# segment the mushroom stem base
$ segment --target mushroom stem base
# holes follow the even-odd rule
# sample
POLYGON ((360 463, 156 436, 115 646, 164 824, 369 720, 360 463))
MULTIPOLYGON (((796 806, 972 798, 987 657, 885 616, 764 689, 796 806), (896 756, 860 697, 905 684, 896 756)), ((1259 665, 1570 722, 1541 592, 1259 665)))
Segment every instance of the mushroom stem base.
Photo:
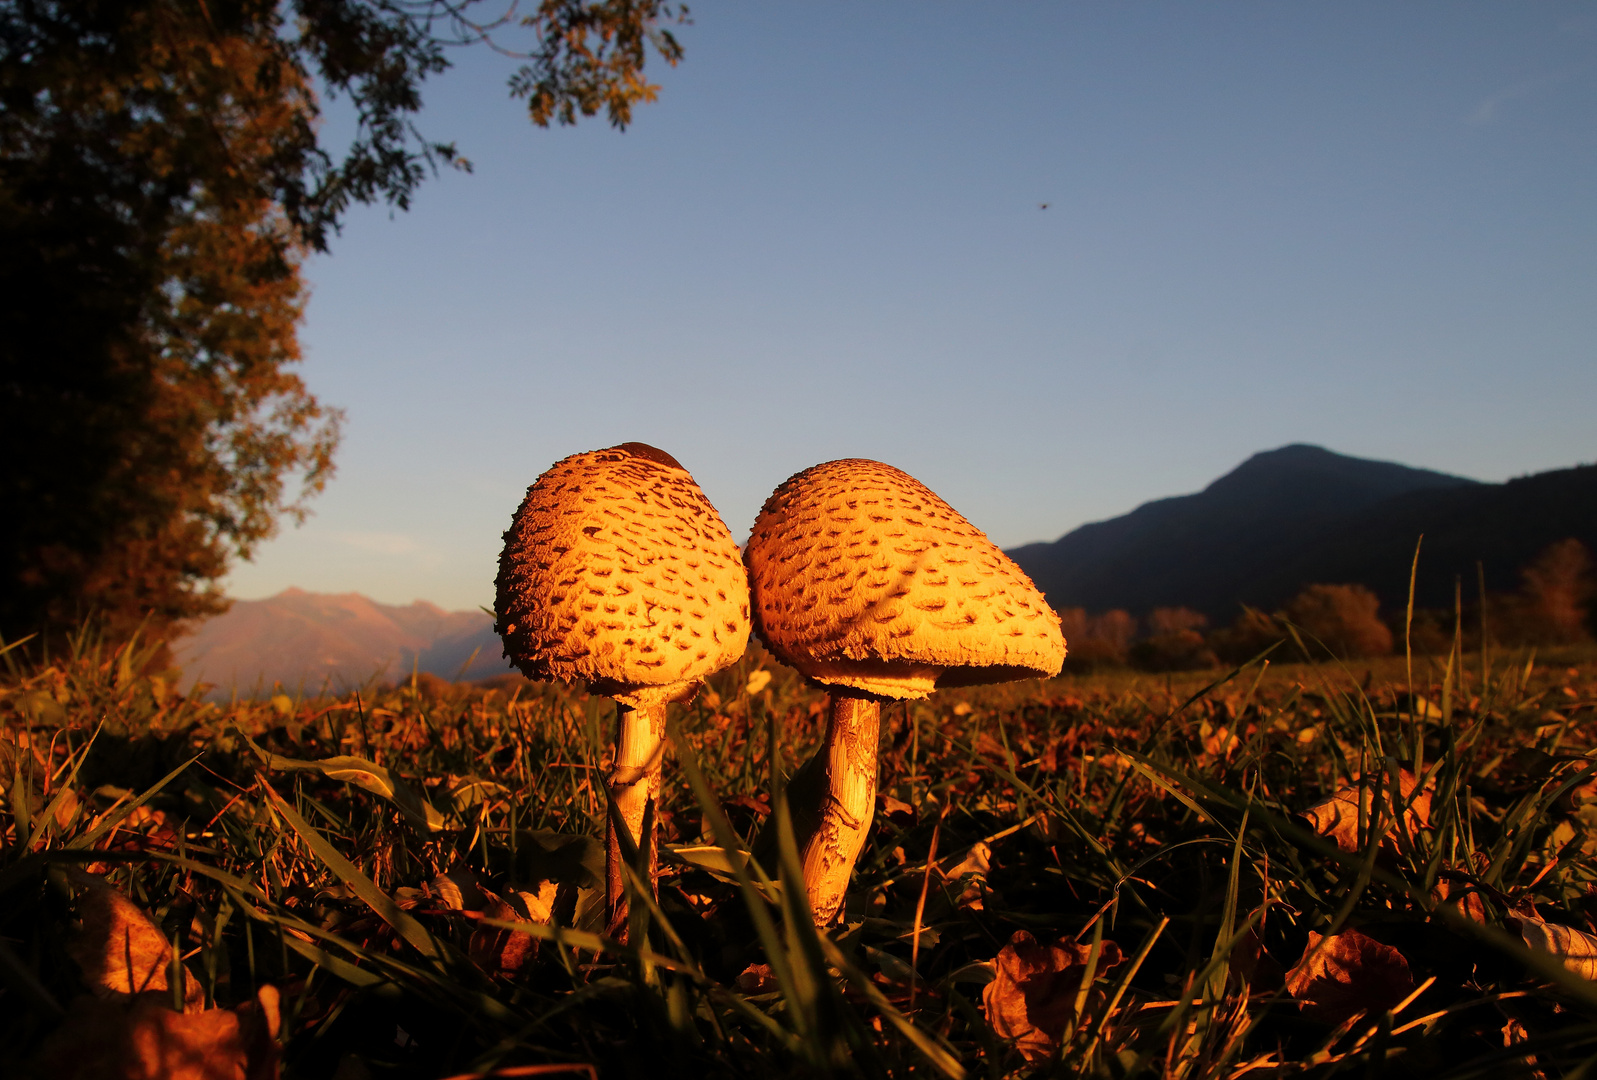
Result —
POLYGON ((875 698, 834 694, 829 699, 830 709, 825 740, 807 769, 818 767, 820 774, 814 787, 820 804, 810 813, 795 809, 795 825, 801 817, 815 824, 797 837, 806 890, 815 924, 822 927, 832 921, 842 904, 854 865, 865 841, 873 816, 877 784, 880 705, 875 698))
MULTIPOLYGON (((608 778, 609 792, 634 844, 647 858, 649 882, 658 899, 657 883, 658 867, 657 832, 654 812, 660 788, 666 714, 666 704, 637 707, 617 702, 616 758, 608 778)), ((610 815, 607 827, 606 890, 606 932, 624 943, 629 910, 623 878, 621 846, 615 823, 615 815, 610 815)))

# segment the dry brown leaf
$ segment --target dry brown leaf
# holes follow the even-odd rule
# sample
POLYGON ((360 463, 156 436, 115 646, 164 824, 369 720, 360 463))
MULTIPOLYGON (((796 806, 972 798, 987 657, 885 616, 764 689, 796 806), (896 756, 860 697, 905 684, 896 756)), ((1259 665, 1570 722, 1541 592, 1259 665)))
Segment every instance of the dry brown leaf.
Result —
POLYGON ((559 896, 559 884, 552 880, 541 881, 537 892, 517 891, 511 894, 510 902, 514 905, 518 903, 524 909, 523 916, 530 921, 547 924, 553 920, 553 910, 559 896))
POLYGON ((1203 752, 1208 758, 1227 759, 1243 744, 1237 735, 1227 726, 1213 727, 1205 721, 1200 727, 1199 733, 1202 741, 1203 752))
POLYGON ((779 984, 769 964, 751 964, 735 978, 735 987, 741 995, 750 996, 774 992, 779 989, 779 984))
POLYGON ((79 810, 80 801, 75 789, 68 788, 60 797, 60 801, 55 810, 54 819, 59 829, 66 830, 70 827, 79 810))
MULTIPOLYGON (((1348 853, 1360 852, 1359 823, 1361 807, 1367 824, 1374 820, 1371 783, 1361 782, 1354 786, 1340 789, 1327 798, 1305 809, 1298 816, 1305 819, 1315 832, 1334 841, 1339 849, 1348 853)), ((1431 792, 1423 789, 1414 799, 1405 816, 1405 823, 1410 833, 1429 827, 1431 792)), ((1417 781, 1408 770, 1399 770, 1399 789, 1405 801, 1413 795, 1417 781)), ((1390 780, 1384 772, 1371 778, 1382 788, 1384 806, 1390 798, 1390 780)), ((1389 841, 1397 834, 1397 829, 1388 829, 1387 837, 1389 841)))
POLYGON ((173 1012, 161 993, 144 993, 120 1003, 86 996, 75 999, 62 1023, 44 1042, 22 1070, 32 1080, 278 1080, 278 1054, 275 1039, 279 1026, 278 997, 275 988, 263 986, 257 1000, 235 1010, 213 1009, 184 1013, 173 1012))
MULTIPOLYGON (((82 971, 84 982, 98 998, 116 999, 148 991, 165 991, 170 1002, 171 943, 142 910, 102 879, 74 869, 68 877, 81 890, 77 901, 82 926, 66 950, 82 971)), ((198 982, 184 973, 184 1000, 187 1011, 203 1007, 203 991, 198 982)))
POLYGON ((181 1014, 142 995, 135 1004, 128 1018, 130 1076, 161 1078, 165 1080, 246 1080, 248 1061, 247 1038, 237 1014, 230 1010, 212 1009, 190 1014, 181 1014))
POLYGON ((1403 1000, 1415 987, 1407 960, 1395 949, 1354 930, 1346 930, 1325 940, 1319 933, 1310 932, 1308 944, 1297 966, 1287 974, 1285 984, 1289 993, 1302 1003, 1304 1015, 1334 1025, 1360 1012, 1382 1012, 1403 1000))
POLYGON ((955 906, 972 910, 983 910, 984 900, 984 887, 991 868, 991 849, 988 844, 979 841, 971 847, 963 860, 944 872, 944 879, 959 886, 959 891, 954 900, 955 906))
POLYGON ((1433 899, 1445 903, 1467 919, 1481 925, 1487 925, 1489 917, 1480 889, 1467 883, 1452 882, 1445 877, 1440 877, 1431 891, 1433 899))
POLYGON ((469 870, 459 868, 436 876, 428 884, 429 891, 442 906, 452 910, 482 911, 489 905, 488 896, 476 878, 469 870))
MULTIPOLYGON (((1091 951, 1090 946, 1065 937, 1053 945, 1040 945, 1028 931, 1018 931, 995 958, 995 977, 983 990, 983 1004, 989 1026, 1000 1037, 1011 1040, 1028 1062, 1047 1058, 1059 1045, 1066 1028, 1075 1018, 1076 999, 1091 951)), ((1113 941, 1103 941, 1095 975, 1105 973, 1125 960, 1118 946, 1113 941)), ((1100 1001, 1101 993, 1094 991, 1089 1000, 1100 1001)))
POLYGON ((1521 919, 1521 937, 1530 948, 1558 957, 1568 970, 1586 979, 1597 981, 1597 937, 1564 925, 1549 923, 1538 919, 1521 919))
MULTIPOLYGON (((1530 1040, 1530 1033, 1521 1020, 1515 1017, 1509 1017, 1501 1029, 1502 1045, 1507 1049, 1530 1040)), ((1527 1054, 1518 1060, 1528 1068, 1527 1075, 1535 1080, 1545 1080, 1546 1073, 1539 1068, 1536 1054, 1527 1054)))
MULTIPOLYGON (((537 956, 539 941, 527 932, 484 926, 473 932, 468 947, 471 958, 488 974, 510 977, 518 973, 537 956)), ((491 893, 485 893, 488 902, 484 917, 505 921, 522 921, 548 924, 552 919, 552 911, 559 889, 554 881, 544 881, 538 893, 514 892, 502 899, 491 893)))

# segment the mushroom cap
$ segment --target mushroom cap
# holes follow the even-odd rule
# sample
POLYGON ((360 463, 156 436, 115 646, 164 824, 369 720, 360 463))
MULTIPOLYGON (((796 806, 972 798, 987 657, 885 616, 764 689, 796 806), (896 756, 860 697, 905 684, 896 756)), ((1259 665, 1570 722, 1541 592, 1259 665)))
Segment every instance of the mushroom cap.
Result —
POLYGON ((645 444, 629 443, 562 459, 534 481, 505 535, 497 581, 496 624, 506 655, 528 678, 587 682, 593 690, 636 706, 689 697, 703 678, 735 662, 745 650, 750 629, 748 579, 729 529, 688 473, 669 455, 645 444))
POLYGON ((892 698, 921 698, 940 687, 992 683, 1057 675, 1066 653, 1058 617, 1026 574, 980 531, 918 481, 896 468, 872 460, 850 459, 820 464, 788 479, 765 502, 743 555, 750 574, 756 632, 771 652, 815 681, 892 698))

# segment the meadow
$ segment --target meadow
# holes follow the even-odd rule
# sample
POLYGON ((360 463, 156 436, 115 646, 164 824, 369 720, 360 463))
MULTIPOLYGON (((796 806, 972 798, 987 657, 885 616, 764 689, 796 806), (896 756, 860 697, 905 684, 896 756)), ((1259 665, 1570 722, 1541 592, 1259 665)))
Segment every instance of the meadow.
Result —
POLYGON ((782 880, 794 880, 790 842, 765 867, 745 854, 762 827, 785 839, 781 783, 820 740, 825 697, 756 648, 671 715, 675 747, 666 762, 658 902, 636 862, 626 945, 601 935, 604 788, 613 707, 579 690, 544 684, 455 685, 424 676, 342 697, 218 702, 175 693, 152 645, 104 649, 84 641, 69 657, 0 676, 0 976, 0 1059, 35 1077, 170 1077, 749 1076, 1584 1076, 1597 1049, 1597 713, 1597 653, 1466 652, 1342 664, 1253 661, 1230 670, 1150 676, 1121 670, 955 692, 884 708, 878 814, 838 925, 817 933, 782 880))

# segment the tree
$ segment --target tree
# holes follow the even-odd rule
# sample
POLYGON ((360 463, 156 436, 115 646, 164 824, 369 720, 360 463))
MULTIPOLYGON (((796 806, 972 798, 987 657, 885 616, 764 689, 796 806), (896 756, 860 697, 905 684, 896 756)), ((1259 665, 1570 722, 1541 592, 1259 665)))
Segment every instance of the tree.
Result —
POLYGON ((1372 591, 1361 585, 1339 584, 1317 584, 1308 586, 1287 605, 1283 613, 1285 620, 1297 626, 1307 638, 1315 639, 1338 658, 1347 659, 1384 655, 1392 652, 1393 634, 1378 616, 1379 600, 1372 591))
POLYGON ((1588 604, 1595 591, 1592 579, 1592 559, 1585 546, 1577 539, 1569 538, 1549 545, 1521 573, 1522 583, 1517 612, 1521 638, 1532 643, 1567 644, 1587 639, 1588 604))
POLYGON ((1188 608, 1155 608, 1147 618, 1149 635, 1132 645, 1128 657, 1133 665, 1144 670, 1157 671, 1197 670, 1215 666, 1219 662, 1216 653, 1207 643, 1202 632, 1208 626, 1208 618, 1201 613, 1188 608))
POLYGON ((331 474, 340 413, 320 405, 293 369, 305 292, 298 270, 305 252, 325 249, 351 205, 382 200, 403 210, 420 182, 440 167, 467 167, 452 144, 425 139, 415 125, 423 81, 447 68, 446 45, 484 43, 507 52, 503 34, 522 32, 533 40, 510 84, 537 124, 570 123, 603 110, 618 128, 657 91, 641 77, 649 50, 674 64, 682 53, 667 27, 686 13, 658 0, 543 0, 531 15, 476 19, 472 0, 0 0, 0 454, 0 634, 8 641, 39 630, 51 641, 92 615, 115 637, 146 621, 157 631, 226 606, 215 585, 233 557, 247 557, 285 514, 298 518, 331 474), (323 98, 346 100, 360 122, 353 143, 336 154, 318 139, 323 98))

